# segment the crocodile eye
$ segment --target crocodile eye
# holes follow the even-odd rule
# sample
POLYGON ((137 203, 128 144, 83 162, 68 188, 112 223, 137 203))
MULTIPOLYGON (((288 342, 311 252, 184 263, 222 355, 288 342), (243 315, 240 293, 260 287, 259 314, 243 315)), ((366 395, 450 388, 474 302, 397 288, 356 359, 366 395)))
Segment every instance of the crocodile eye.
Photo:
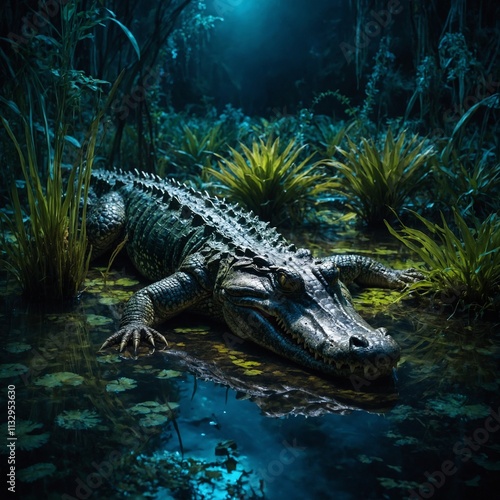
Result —
POLYGON ((276 274, 276 279, 279 286, 283 291, 289 293, 298 291, 302 288, 303 284, 302 278, 297 274, 288 272, 283 270, 278 270, 276 274))

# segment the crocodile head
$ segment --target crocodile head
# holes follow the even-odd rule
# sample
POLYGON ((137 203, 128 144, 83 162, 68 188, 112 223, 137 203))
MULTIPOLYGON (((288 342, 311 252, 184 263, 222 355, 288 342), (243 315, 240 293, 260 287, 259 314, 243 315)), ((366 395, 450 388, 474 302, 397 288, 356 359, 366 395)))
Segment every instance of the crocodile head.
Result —
POLYGON ((323 373, 341 377, 361 376, 370 380, 391 374, 400 356, 400 348, 384 328, 374 329, 354 310, 347 290, 338 278, 338 270, 331 262, 311 259, 310 254, 302 255, 297 254, 278 262, 274 259, 260 256, 240 258, 228 263, 219 277, 214 293, 221 304, 225 321, 235 334, 244 339, 248 339, 304 366, 323 373))

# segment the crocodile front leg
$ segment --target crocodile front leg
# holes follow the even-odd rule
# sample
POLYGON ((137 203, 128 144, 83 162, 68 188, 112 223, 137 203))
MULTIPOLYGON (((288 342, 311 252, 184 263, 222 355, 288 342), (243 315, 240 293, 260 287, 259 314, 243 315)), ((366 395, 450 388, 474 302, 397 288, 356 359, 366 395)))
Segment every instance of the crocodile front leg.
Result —
POLYGON ((127 304, 120 323, 120 329, 106 340, 102 346, 101 350, 113 344, 120 342, 120 351, 123 351, 131 339, 136 353, 141 340, 145 340, 155 347, 155 339, 167 344, 165 337, 155 330, 152 326, 172 317, 194 305, 208 296, 210 292, 200 284, 196 277, 183 271, 178 271, 170 276, 152 284, 140 290, 133 295, 127 304))
POLYGON ((340 279, 346 285, 353 283, 366 287, 373 287, 393 289, 402 289, 409 284, 423 279, 423 274, 416 269, 410 268, 403 270, 396 270, 386 266, 371 258, 359 255, 335 255, 321 260, 324 264, 336 266, 339 269, 340 279))

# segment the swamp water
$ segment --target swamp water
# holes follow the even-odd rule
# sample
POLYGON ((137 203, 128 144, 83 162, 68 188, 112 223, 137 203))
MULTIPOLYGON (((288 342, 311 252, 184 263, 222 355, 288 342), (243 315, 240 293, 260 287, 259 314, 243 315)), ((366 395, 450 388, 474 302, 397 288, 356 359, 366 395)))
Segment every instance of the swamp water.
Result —
MULTIPOLYGON (((78 305, 61 310, 42 310, 22 304, 12 283, 2 282, 0 317, 2 322, 0 371, 3 443, 1 449, 2 471, 9 471, 9 461, 15 465, 15 491, 18 499, 155 498, 383 499, 402 498, 498 498, 500 481, 500 334, 497 321, 468 323, 410 301, 396 303, 398 292, 368 290, 352 292, 358 310, 374 327, 386 326, 402 348, 402 357, 394 384, 355 379, 342 383, 319 377, 235 337, 225 328, 188 317, 179 318, 160 328, 169 341, 169 349, 149 355, 145 347, 136 361, 113 350, 97 353, 103 340, 115 331, 123 302, 141 285, 131 269, 119 262, 103 281, 101 269, 93 269, 78 305), (8 401, 15 400, 15 428, 6 424, 8 401)), ((396 242, 375 243, 344 234, 341 244, 317 236, 301 242, 321 256, 337 251, 360 251, 399 268, 410 264, 398 261, 401 250, 396 242)), ((10 478, 3 473, 5 492, 10 478)))

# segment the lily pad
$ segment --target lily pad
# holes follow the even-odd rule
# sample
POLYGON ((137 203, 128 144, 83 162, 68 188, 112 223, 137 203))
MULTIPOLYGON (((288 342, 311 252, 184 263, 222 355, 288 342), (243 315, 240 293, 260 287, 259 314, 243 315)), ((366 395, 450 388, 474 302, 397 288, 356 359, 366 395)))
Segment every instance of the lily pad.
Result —
POLYGON ((489 415, 490 411, 488 406, 480 404, 465 405, 467 397, 461 394, 455 394, 451 393, 439 398, 436 398, 428 401, 428 405, 431 410, 437 414, 449 416, 450 418, 463 417, 473 419, 483 418, 489 415))
POLYGON ((32 346, 26 343, 20 342, 11 342, 6 345, 5 348, 6 351, 12 353, 19 353, 31 350, 32 346))
POLYGON ((178 327, 174 329, 174 333, 184 334, 182 333, 191 334, 205 335, 210 332, 210 328, 208 327, 178 327))
POLYGON ((16 363, 9 363, 5 364, 0 364, 0 378, 9 378, 19 376, 29 371, 28 367, 22 364, 16 363))
POLYGON ((155 401, 147 401, 136 404, 126 410, 134 414, 141 414, 156 413, 169 412, 179 407, 179 403, 172 402, 161 404, 155 401))
POLYGON ((66 429, 83 430, 95 427, 101 420, 97 415, 95 411, 83 410, 67 410, 60 414, 56 418, 56 423, 60 426, 66 429))
POLYGON ((126 286, 134 286, 140 283, 138 280, 129 278, 120 278, 114 282, 115 285, 126 286))
POLYGON ((101 297, 98 302, 101 304, 106 305, 116 305, 122 302, 122 299, 121 299, 117 297, 101 297))
POLYGON ((19 470, 16 473, 19 480, 23 482, 33 482, 44 477, 51 476, 57 470, 55 464, 42 462, 19 470))
POLYGON ((170 419, 167 415, 156 413, 146 415, 139 420, 139 425, 143 427, 152 427, 161 425, 166 423, 170 419))
MULTIPOLYGON (((31 420, 16 420, 15 435, 17 438, 16 445, 16 449, 28 451, 38 448, 46 443, 50 437, 50 433, 32 434, 32 432, 42 428, 43 424, 30 421, 31 420)), ((1 426, 1 433, 4 437, 8 435, 8 429, 7 422, 1 426)), ((9 451, 7 447, 0 447, 0 453, 5 454, 9 451)))
POLYGON ((374 462, 375 461, 383 462, 383 459, 379 457, 369 456, 363 454, 357 456, 358 461, 359 461, 362 463, 369 464, 374 462))
POLYGON ((156 377, 156 378, 161 379, 167 379, 179 377, 183 373, 175 370, 169 370, 165 369, 160 371, 156 377))
POLYGON ((161 404, 155 401, 144 401, 146 402, 139 403, 126 410, 135 415, 140 415, 139 425, 146 427, 151 427, 161 425, 167 422, 172 416, 172 411, 180 406, 178 405, 180 404, 172 402, 161 404))
POLYGON ((110 354, 102 355, 101 355, 96 358, 97 362, 104 364, 107 364, 118 363, 122 362, 122 359, 120 355, 115 353, 110 354))
POLYGON ((33 384, 49 388, 58 387, 66 385, 69 386, 78 386, 82 384, 85 378, 75 373, 69 372, 58 372, 56 373, 47 374, 35 380, 33 384))
POLYGON ((98 315, 92 314, 90 314, 86 316, 86 318, 87 322, 92 326, 100 326, 111 323, 114 321, 113 319, 105 316, 98 315))
POLYGON ((119 379, 112 381, 106 385, 106 390, 109 392, 122 392, 128 390, 133 389, 137 387, 137 383, 135 380, 125 377, 120 377, 119 379))

